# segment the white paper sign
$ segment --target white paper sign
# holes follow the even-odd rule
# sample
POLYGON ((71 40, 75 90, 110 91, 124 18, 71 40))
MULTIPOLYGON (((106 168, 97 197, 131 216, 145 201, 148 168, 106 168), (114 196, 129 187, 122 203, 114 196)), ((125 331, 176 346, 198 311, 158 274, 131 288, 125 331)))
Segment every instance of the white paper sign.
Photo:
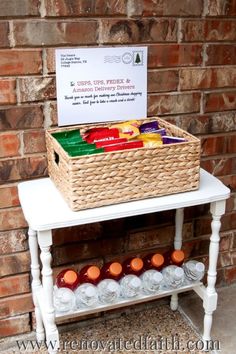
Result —
POLYGON ((56 79, 57 89, 58 123, 60 126, 84 123, 120 120, 140 119, 147 117, 147 47, 113 47, 111 48, 79 48, 69 49, 65 48, 56 50, 56 79))

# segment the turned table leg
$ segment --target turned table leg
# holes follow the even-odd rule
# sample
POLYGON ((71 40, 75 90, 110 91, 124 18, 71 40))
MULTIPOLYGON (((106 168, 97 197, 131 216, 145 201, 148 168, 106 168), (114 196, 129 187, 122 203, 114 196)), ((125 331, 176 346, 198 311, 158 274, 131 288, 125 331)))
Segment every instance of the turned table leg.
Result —
POLYGON ((57 328, 55 322, 55 313, 53 303, 53 280, 51 264, 52 258, 50 250, 52 243, 52 233, 50 229, 46 231, 42 231, 38 232, 38 237, 39 245, 41 250, 41 254, 40 256, 42 264, 42 280, 44 299, 45 304, 46 330, 46 337, 48 349, 49 353, 56 353, 59 346, 59 336, 57 328))
POLYGON ((29 251, 30 249, 31 260, 32 290, 32 292, 33 300, 35 308, 36 326, 36 335, 37 341, 44 341, 45 337, 44 327, 43 324, 42 315, 39 306, 36 294, 38 292, 41 287, 40 272, 39 260, 38 247, 37 236, 37 232, 29 228, 28 233, 29 251))
POLYGON ((224 214, 225 210, 225 200, 211 203, 210 209, 212 216, 212 221, 211 225, 212 233, 210 238, 209 255, 209 266, 207 280, 207 286, 205 295, 203 301, 203 305, 205 310, 204 323, 203 339, 205 343, 205 349, 208 350, 208 343, 211 339, 210 335, 212 324, 212 316, 217 306, 217 294, 215 288, 216 279, 217 273, 217 262, 219 250, 219 243, 220 239, 219 232, 221 226, 220 217, 224 214))
MULTIPOLYGON (((175 220, 175 231, 174 244, 174 248, 177 249, 177 250, 182 248, 182 234, 184 215, 184 208, 178 208, 180 209, 176 209, 175 220)), ((178 294, 173 294, 171 297, 170 306, 173 311, 177 310, 178 306, 178 294)))

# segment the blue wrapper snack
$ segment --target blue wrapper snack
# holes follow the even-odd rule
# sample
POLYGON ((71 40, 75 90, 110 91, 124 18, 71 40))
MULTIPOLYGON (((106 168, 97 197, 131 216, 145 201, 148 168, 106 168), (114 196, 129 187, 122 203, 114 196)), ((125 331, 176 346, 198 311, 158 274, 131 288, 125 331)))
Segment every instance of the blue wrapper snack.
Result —
POLYGON ((139 129, 141 134, 144 133, 151 133, 159 129, 158 123, 157 121, 153 121, 151 122, 145 123, 141 125, 140 125, 139 129))
POLYGON ((183 138, 168 136, 162 136, 163 145, 164 144, 170 144, 179 143, 186 142, 187 140, 183 138))

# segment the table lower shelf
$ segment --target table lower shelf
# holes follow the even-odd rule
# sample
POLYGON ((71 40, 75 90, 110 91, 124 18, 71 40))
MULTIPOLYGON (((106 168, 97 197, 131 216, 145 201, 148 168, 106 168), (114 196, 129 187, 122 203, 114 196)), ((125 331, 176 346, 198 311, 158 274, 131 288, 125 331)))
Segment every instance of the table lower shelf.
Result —
MULTIPOLYGON (((95 306, 81 308, 69 312, 63 313, 55 313, 56 321, 65 320, 70 318, 82 316, 105 311, 137 304, 145 302, 154 300, 160 298, 192 290, 194 290, 198 293, 200 289, 205 288, 201 282, 197 282, 185 285, 176 289, 169 289, 161 290, 154 294, 140 294, 140 295, 130 299, 119 299, 119 301, 113 303, 105 304, 100 303, 95 306)), ((45 324, 46 311, 45 304, 46 304, 45 300, 45 295, 42 287, 40 287, 36 293, 36 295, 40 309, 45 324)))

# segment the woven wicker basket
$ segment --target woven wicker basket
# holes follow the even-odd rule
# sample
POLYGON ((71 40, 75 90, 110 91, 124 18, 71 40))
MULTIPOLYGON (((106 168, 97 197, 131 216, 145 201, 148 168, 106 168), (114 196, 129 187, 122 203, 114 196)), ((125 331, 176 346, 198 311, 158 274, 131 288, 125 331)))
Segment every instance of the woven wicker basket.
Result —
POLYGON ((197 189, 199 185, 200 155, 200 142, 197 138, 177 127, 159 118, 158 119, 159 126, 166 129, 168 135, 186 138, 187 142, 160 146, 157 148, 143 148, 75 157, 70 157, 52 135, 52 133, 69 130, 73 130, 77 128, 82 130, 92 126, 75 126, 67 128, 57 128, 46 132, 46 140, 48 155, 48 164, 49 174, 71 209, 75 211, 128 201, 136 200, 188 191, 197 189))

